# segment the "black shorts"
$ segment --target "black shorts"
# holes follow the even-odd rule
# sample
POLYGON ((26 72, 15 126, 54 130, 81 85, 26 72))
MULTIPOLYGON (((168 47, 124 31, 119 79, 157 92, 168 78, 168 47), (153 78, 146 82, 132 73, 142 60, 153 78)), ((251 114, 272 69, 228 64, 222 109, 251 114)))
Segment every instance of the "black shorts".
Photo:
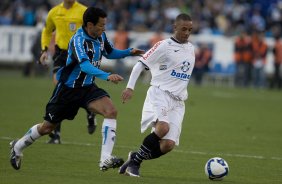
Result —
POLYGON ((71 88, 64 85, 60 83, 59 82, 53 92, 52 96, 46 106, 46 112, 44 117, 44 121, 45 120, 51 123, 56 124, 62 122, 64 119, 73 120, 77 113, 80 107, 87 109, 88 105, 90 102, 101 98, 105 96, 110 97, 108 93, 94 84, 90 86, 79 88, 71 88))
POLYGON ((67 55, 67 50, 60 49, 56 44, 55 46, 55 52, 53 58, 54 63, 53 64, 53 73, 56 73, 59 69, 60 68, 66 65, 67 55))

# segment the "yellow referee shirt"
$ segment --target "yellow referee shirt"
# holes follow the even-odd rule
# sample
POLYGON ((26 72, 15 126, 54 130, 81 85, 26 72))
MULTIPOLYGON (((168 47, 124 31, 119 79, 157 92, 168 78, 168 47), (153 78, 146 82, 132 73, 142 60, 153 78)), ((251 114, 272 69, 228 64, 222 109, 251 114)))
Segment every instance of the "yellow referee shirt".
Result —
POLYGON ((81 27, 83 23, 83 14, 87 7, 77 2, 75 2, 71 8, 67 9, 63 6, 63 3, 60 4, 52 8, 49 12, 47 16, 46 23, 44 29, 42 30, 41 41, 41 46, 42 50, 49 46, 51 40, 52 34, 52 32, 56 31, 55 42, 56 45, 61 49, 67 50, 69 41, 79 27, 81 27))

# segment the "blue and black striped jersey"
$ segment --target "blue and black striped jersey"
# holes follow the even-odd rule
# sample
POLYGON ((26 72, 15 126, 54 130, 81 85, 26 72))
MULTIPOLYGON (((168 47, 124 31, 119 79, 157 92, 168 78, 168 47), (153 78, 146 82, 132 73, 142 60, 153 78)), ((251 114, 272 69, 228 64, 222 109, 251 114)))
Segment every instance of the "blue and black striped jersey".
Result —
POLYGON ((96 39, 88 35, 84 28, 80 27, 70 41, 68 47, 68 55, 67 59, 66 66, 60 68, 57 74, 57 80, 62 83, 69 87, 74 88, 78 88, 91 85, 93 82, 94 84, 95 76, 106 81, 110 74, 104 71, 99 69, 101 62, 103 56, 109 59, 118 59, 123 58, 130 55, 131 47, 125 50, 121 50, 115 49, 112 45, 108 40, 105 31, 101 36, 96 39))

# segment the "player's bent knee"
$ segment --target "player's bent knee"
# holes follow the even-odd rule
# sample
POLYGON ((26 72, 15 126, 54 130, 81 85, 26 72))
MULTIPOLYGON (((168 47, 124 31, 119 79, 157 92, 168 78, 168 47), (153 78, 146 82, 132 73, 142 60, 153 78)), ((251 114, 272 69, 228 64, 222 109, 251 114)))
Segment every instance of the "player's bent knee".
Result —
POLYGON ((114 108, 109 108, 104 111, 103 116, 106 118, 115 119, 117 116, 117 110, 113 107, 114 108))
POLYGON ((158 122, 156 126, 155 133, 161 138, 165 136, 169 131, 170 128, 168 123, 162 122, 158 122))
POLYGON ((167 140, 162 140, 160 144, 161 148, 161 150, 164 154, 165 153, 169 152, 174 149, 175 145, 175 142, 171 140, 169 140, 165 139, 167 140))
POLYGON ((56 124, 53 124, 49 122, 45 121, 43 123, 39 125, 38 130, 39 134, 42 135, 50 134, 55 128, 56 126, 56 124))

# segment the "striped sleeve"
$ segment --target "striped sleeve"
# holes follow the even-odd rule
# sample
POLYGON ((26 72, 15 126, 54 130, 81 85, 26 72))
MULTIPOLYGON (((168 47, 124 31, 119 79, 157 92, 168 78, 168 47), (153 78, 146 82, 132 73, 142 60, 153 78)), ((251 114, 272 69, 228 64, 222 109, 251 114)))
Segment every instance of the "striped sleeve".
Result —
POLYGON ((72 52, 75 58, 77 59, 78 63, 82 63, 84 61, 89 60, 89 58, 85 50, 84 45, 85 39, 81 36, 77 35, 79 36, 74 36, 73 38, 71 48, 72 46, 72 52))
POLYGON ((107 80, 110 73, 105 72, 94 66, 90 63, 90 60, 86 52, 86 48, 84 46, 86 42, 84 38, 82 36, 78 35, 77 35, 73 37, 71 48, 72 46, 72 52, 77 61, 80 66, 81 71, 86 73, 86 74, 94 76, 104 80, 107 80))
POLYGON ((131 55, 131 52, 132 48, 130 48, 123 50, 116 49, 113 45, 108 39, 105 33, 103 33, 101 39, 103 39, 104 43, 104 51, 102 52, 103 56, 104 56, 108 59, 120 59, 131 55))

